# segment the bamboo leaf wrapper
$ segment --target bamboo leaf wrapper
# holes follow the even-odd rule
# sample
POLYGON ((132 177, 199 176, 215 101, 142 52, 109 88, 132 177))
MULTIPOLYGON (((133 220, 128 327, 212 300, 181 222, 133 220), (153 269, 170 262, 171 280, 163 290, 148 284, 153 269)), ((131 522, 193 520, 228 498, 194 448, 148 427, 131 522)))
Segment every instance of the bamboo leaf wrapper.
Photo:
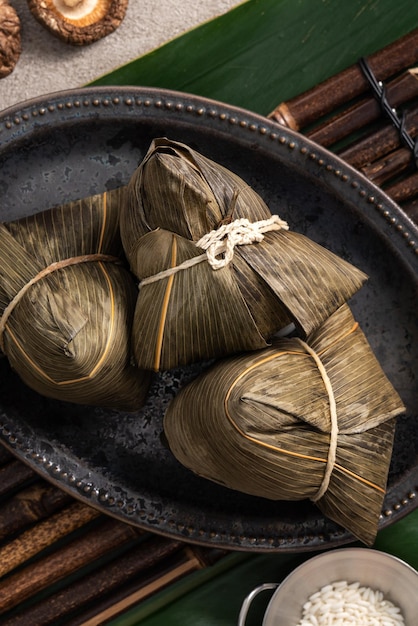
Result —
POLYGON ((235 490, 275 500, 293 500, 312 499, 324 514, 347 529, 365 543, 371 544, 375 537, 384 497, 392 450, 396 417, 404 411, 402 401, 381 368, 348 306, 344 305, 304 342, 296 337, 277 339, 270 348, 222 360, 183 389, 171 403, 165 416, 164 428, 170 448, 178 460, 197 474, 235 490))
MULTIPOLYGON (((273 216, 262 198, 244 181, 235 174, 181 143, 162 138, 153 141, 148 152, 127 186, 126 202, 121 215, 121 233, 123 245, 132 270, 140 282, 133 329, 133 349, 137 365, 146 369, 161 370, 238 352, 266 347, 273 333, 293 322, 301 335, 306 337, 362 286, 367 277, 357 268, 301 234, 292 232, 279 216, 273 216), (245 221, 248 228, 262 224, 263 235, 248 245, 235 245, 230 261, 222 266, 223 254, 216 255, 214 260, 221 268, 208 263, 202 245, 208 235, 216 237, 223 227, 232 229, 220 243, 228 245, 233 226, 243 227, 245 221)), ((210 246, 206 252, 209 259, 210 246)))
POLYGON ((119 211, 123 189, 72 203, 0 226, 0 323, 2 348, 12 367, 28 386, 46 396, 67 401, 135 411, 142 404, 148 391, 149 375, 131 365, 130 336, 137 288, 130 273, 121 263, 122 249, 119 232, 119 211))

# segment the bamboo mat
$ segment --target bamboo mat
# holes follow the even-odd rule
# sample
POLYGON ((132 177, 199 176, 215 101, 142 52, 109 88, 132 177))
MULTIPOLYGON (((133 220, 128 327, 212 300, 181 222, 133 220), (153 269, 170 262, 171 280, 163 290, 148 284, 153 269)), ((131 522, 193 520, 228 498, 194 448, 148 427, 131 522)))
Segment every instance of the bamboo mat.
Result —
POLYGON ((318 144, 333 152, 362 173, 398 204, 413 221, 418 222, 418 173, 417 168, 418 148, 415 144, 418 133, 418 62, 418 28, 372 55, 365 61, 375 83, 374 88, 362 66, 361 61, 293 99, 278 105, 268 118, 300 132, 318 144))
MULTIPOLYGON (((225 558, 228 553, 209 548, 201 548, 139 530, 78 502, 45 481, 0 445, 0 622, 3 626, 34 625, 44 626, 105 624, 131 607, 152 596, 174 582, 225 558)), ((418 176, 416 160, 415 138, 418 134, 418 76, 414 66, 418 61, 418 30, 413 32, 369 58, 366 65, 376 79, 374 90, 361 65, 355 65, 290 101, 281 104, 269 115, 270 119, 299 131, 316 142, 333 151, 383 189, 396 201, 411 219, 418 222, 418 176)))
POLYGON ((200 548, 140 530, 122 522, 115 520, 76 500, 41 478, 0 445, 0 622, 2 626, 89 625, 103 625, 131 607, 191 573, 211 565, 226 556, 225 552, 209 548, 200 548))

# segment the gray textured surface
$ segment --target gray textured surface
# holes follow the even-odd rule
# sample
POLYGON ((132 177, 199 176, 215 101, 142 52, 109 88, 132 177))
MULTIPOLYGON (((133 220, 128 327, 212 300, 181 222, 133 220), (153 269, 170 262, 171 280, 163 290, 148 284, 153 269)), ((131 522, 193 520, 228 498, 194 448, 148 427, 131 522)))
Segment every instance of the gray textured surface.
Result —
POLYGON ((206 21, 226 12, 242 2, 235 0, 206 0, 202 2, 192 2, 185 0, 130 0, 125 19, 115 32, 101 40, 89 46, 78 48, 64 43, 53 36, 34 19, 30 13, 26 0, 10 0, 10 4, 15 8, 21 20, 22 40, 22 54, 13 72, 8 76, 0 80, 0 110, 21 102, 29 98, 64 89, 82 86, 95 78, 148 52, 206 21))

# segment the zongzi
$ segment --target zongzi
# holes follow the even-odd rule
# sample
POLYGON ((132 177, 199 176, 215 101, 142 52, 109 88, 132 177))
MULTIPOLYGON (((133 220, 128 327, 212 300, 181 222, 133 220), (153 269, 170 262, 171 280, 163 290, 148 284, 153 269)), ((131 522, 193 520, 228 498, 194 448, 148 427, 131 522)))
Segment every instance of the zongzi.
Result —
POLYGON ((143 404, 148 390, 150 375, 131 364, 130 337, 137 290, 133 276, 121 262, 122 254, 119 227, 119 212, 122 190, 116 190, 54 208, 13 222, 0 224, 0 347, 9 360, 11 366, 28 386, 45 396, 66 401, 133 411, 143 404))
POLYGON ((139 280, 139 291, 133 327, 133 351, 138 366, 158 371, 243 351, 266 347, 272 334, 293 323, 302 337, 308 335, 362 286, 367 277, 363 272, 302 234, 291 231, 284 220, 272 214, 259 194, 238 176, 183 144, 162 138, 153 141, 148 152, 128 184, 126 198, 121 214, 121 235, 124 249, 132 270, 139 280))
POLYGON ((304 341, 297 337, 276 338, 270 348, 220 360, 182 389, 170 403, 164 419, 164 431, 171 451, 182 464, 200 476, 244 493, 274 500, 296 500, 311 499, 325 515, 345 528, 364 543, 371 544, 376 534, 384 497, 393 446, 395 419, 404 409, 401 399, 383 371, 347 304, 341 307, 304 341))

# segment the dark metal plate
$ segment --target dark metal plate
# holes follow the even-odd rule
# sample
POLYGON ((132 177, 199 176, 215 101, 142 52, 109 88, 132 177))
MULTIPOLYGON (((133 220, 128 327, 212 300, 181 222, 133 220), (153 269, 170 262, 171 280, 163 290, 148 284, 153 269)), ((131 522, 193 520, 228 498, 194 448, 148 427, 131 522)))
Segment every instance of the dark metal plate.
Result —
MULTIPOLYGON (((165 136, 186 143, 239 174, 262 195, 272 211, 288 221, 292 229, 302 232, 364 270, 371 278, 350 303, 379 360, 407 407, 407 415, 399 419, 387 493, 380 524, 382 528, 405 515, 418 505, 418 331, 417 308, 418 276, 418 232, 416 226, 379 190, 341 160, 301 136, 249 112, 193 96, 161 90, 134 88, 95 88, 55 94, 7 110, 0 118, 0 220, 7 221, 126 183, 154 137, 165 136)), ((162 420, 167 403, 200 368, 177 370, 156 376, 146 408, 135 415, 100 410, 46 400, 23 386, 3 358, 0 362, 0 436, 4 444, 41 475, 83 501, 115 517, 148 530, 201 544, 241 550, 304 551, 351 542, 351 534, 323 517, 310 502, 272 502, 235 493, 197 477, 180 466, 161 442, 162 420)))

